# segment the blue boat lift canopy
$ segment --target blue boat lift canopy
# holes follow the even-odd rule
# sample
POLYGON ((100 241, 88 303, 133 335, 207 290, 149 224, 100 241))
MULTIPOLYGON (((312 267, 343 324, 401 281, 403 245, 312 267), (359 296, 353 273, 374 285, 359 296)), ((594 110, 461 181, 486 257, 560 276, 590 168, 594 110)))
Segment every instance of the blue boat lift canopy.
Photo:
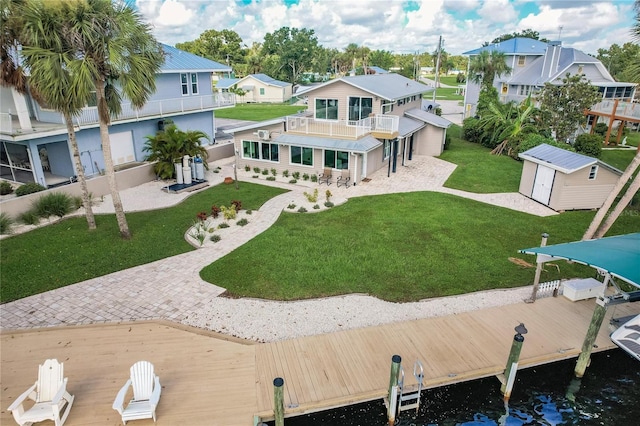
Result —
POLYGON ((591 266, 600 272, 620 279, 640 289, 640 232, 631 234, 609 237, 599 239, 582 241, 519 250, 520 253, 537 255, 538 264, 557 259, 563 259, 591 266))

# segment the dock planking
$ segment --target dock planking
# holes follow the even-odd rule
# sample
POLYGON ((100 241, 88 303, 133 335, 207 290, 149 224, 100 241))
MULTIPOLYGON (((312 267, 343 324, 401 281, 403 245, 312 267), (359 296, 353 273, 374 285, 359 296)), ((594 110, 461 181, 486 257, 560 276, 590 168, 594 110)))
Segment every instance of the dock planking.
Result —
MULTIPOLYGON (((64 327, 23 331, 4 330, 0 335, 2 365, 0 370, 1 394, 0 423, 12 424, 13 420, 6 409, 16 397, 33 383, 37 376, 37 366, 47 358, 56 358, 65 363, 65 374, 69 379, 68 389, 77 397, 66 425, 121 425, 121 419, 111 407, 115 395, 127 378, 129 366, 143 358, 154 363, 163 387, 156 425, 252 425, 255 413, 267 420, 273 416, 273 378, 284 378, 285 414, 291 416, 382 398, 387 392, 391 355, 401 355, 408 385, 415 383, 412 374, 414 360, 420 359, 424 367, 426 388, 435 387, 500 374, 504 369, 516 326, 522 321, 528 329, 520 359, 520 369, 578 356, 594 307, 593 299, 575 303, 561 297, 540 299, 533 304, 521 303, 446 316, 402 322, 268 343, 255 344, 172 323, 159 321, 64 327)), ((621 317, 640 313, 640 303, 618 305, 608 309, 607 318, 597 338, 595 352, 615 347, 608 337, 608 319, 613 315, 621 317)), ((135 422, 141 426, 154 424, 150 420, 135 422)))

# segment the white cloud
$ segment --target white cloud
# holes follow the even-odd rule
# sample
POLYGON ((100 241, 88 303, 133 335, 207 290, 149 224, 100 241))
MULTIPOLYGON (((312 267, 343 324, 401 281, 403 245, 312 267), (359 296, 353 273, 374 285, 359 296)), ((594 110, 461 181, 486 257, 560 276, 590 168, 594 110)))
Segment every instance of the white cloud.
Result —
POLYGON ((482 5, 478 11, 478 14, 481 18, 489 23, 505 23, 514 22, 517 18, 517 14, 514 8, 513 3, 507 0, 487 0, 482 3, 482 5))

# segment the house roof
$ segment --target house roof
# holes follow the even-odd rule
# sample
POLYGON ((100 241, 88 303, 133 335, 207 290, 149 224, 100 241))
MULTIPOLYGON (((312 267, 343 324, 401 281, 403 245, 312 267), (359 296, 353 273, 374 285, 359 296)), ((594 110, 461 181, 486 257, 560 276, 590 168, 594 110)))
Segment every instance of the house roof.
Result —
POLYGON ((312 136, 304 136, 288 134, 283 134, 275 138, 274 142, 281 144, 296 145, 298 146, 318 148, 366 153, 382 145, 380 141, 372 136, 368 135, 357 140, 336 139, 312 136))
POLYGON ((407 117, 400 116, 399 119, 399 123, 398 132, 400 137, 405 137, 423 128, 426 124, 425 122, 407 117))
POLYGON ((279 117, 274 119, 258 122, 252 122, 236 127, 222 130, 224 133, 233 134, 237 132, 240 132, 248 130, 264 128, 264 127, 282 123, 285 121, 286 117, 279 117))
POLYGON ((419 120, 431 125, 442 128, 447 128, 453 124, 452 122, 433 113, 427 112, 417 108, 413 108, 404 112, 405 116, 419 120))
POLYGON ((238 78, 221 78, 216 82, 215 87, 219 89, 228 89, 234 86, 239 80, 238 78))
POLYGON ((640 251, 640 233, 629 234, 590 240, 567 243, 535 248, 522 249, 518 252, 529 254, 541 254, 556 258, 569 260, 584 264, 608 273, 640 288, 640 251))
POLYGON ((607 164, 602 162, 595 158, 556 147, 546 144, 542 144, 517 155, 521 158, 562 172, 568 174, 596 164, 600 165, 609 169, 615 173, 621 175, 621 171, 607 164))
POLYGON ((345 83, 384 99, 393 101, 407 97, 433 91, 434 88, 394 73, 387 73, 385 74, 377 74, 354 76, 345 76, 308 89, 297 93, 297 95, 307 94, 319 88, 340 82, 345 83))
POLYGON ((498 51, 503 52, 506 54, 529 55, 543 55, 548 47, 547 43, 535 39, 520 37, 516 37, 499 43, 495 43, 465 52, 461 53, 464 55, 471 55, 469 56, 477 55, 483 51, 498 51))
POLYGON ((273 86, 284 87, 291 86, 291 83, 286 82, 277 80, 265 74, 250 74, 239 80, 243 81, 252 78, 257 80, 265 84, 273 86))
POLYGON ((176 48, 165 44, 161 44, 165 55, 165 61, 161 68, 161 73, 190 72, 231 72, 233 68, 219 63, 176 48))

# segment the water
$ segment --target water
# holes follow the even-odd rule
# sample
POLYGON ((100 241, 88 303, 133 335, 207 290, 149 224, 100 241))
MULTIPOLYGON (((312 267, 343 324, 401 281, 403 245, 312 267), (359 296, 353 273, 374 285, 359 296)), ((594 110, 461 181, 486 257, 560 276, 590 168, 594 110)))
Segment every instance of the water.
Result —
MULTIPOLYGON (((593 354, 591 364, 581 381, 574 378, 575 359, 540 366, 519 371, 507 412, 499 389, 500 385, 495 377, 423 391, 419 413, 412 410, 400 413, 395 424, 401 426, 460 426, 581 425, 627 426, 640 424, 640 363, 619 349, 593 354)), ((285 426, 331 425, 350 426, 387 426, 386 408, 380 400, 313 414, 285 419, 285 426)))

